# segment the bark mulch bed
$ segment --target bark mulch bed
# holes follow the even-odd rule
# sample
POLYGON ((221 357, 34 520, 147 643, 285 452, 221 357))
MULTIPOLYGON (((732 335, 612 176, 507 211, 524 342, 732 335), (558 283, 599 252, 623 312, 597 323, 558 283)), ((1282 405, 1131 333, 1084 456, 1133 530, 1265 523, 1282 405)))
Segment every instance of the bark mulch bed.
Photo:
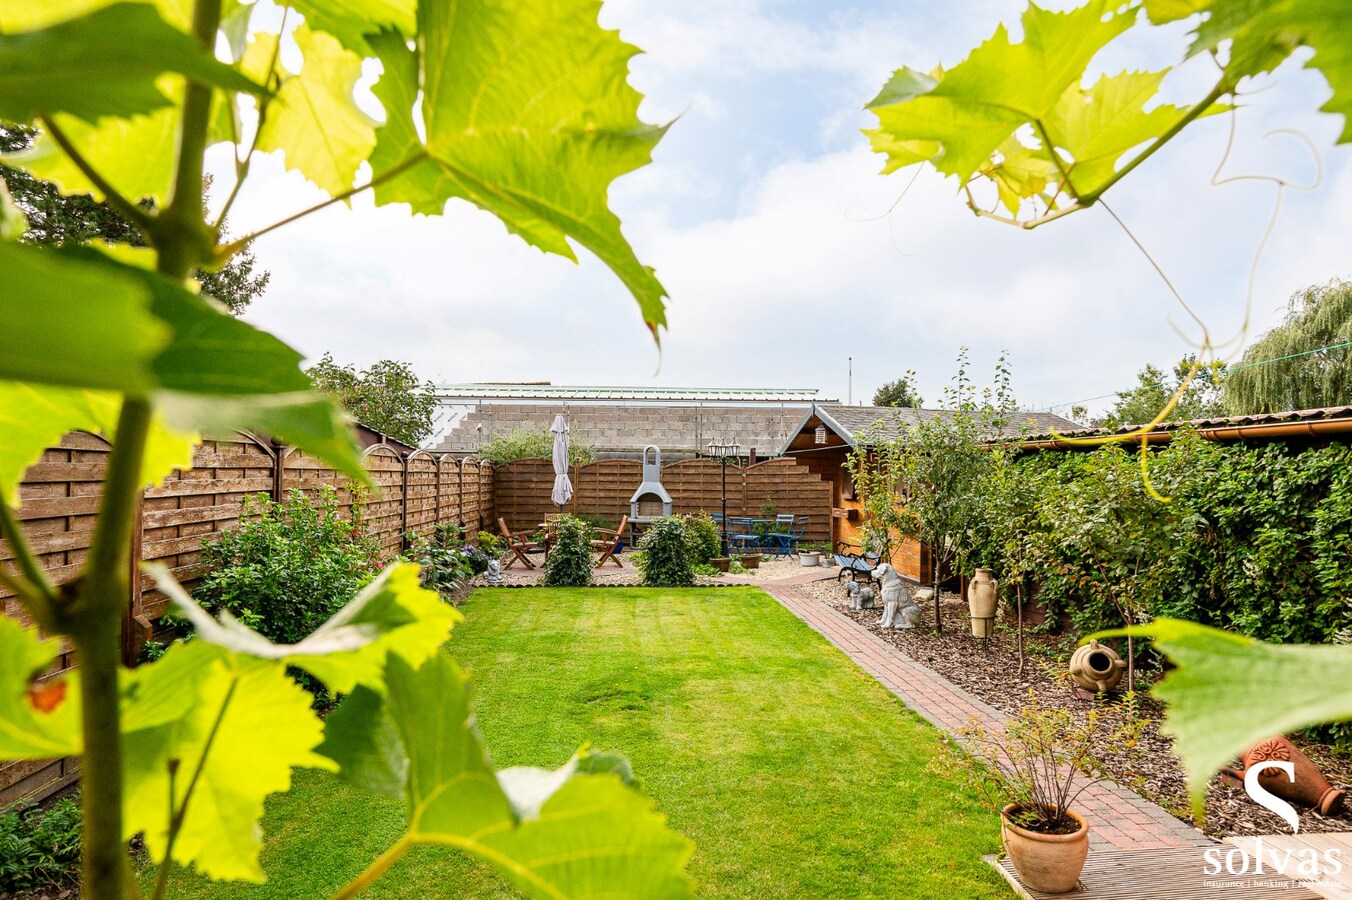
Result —
MULTIPOLYGON (((908 631, 878 630, 881 609, 851 610, 843 587, 832 580, 811 583, 800 587, 809 596, 828 603, 893 646, 1004 713, 1015 714, 1029 690, 1072 709, 1085 710, 1090 702, 1078 699, 1060 680, 1076 644, 1071 637, 1025 633, 1026 662, 1020 675, 1014 624, 1002 619, 987 646, 971 635, 967 606, 957 595, 945 592, 941 602, 943 634, 934 633, 932 600, 918 628, 908 631)), ((1190 825, 1195 825, 1187 796, 1184 771, 1172 751, 1172 740, 1158 731, 1165 708, 1143 691, 1160 672, 1137 670, 1138 713, 1147 720, 1137 753, 1105 753, 1105 763, 1119 783, 1135 790, 1190 825)), ((1239 785, 1217 775, 1208 790, 1203 831, 1215 837, 1286 833, 1290 828, 1283 820, 1253 802, 1239 785)), ((1352 792, 1352 754, 1296 736, 1294 740, 1335 786, 1352 792)), ((1301 816, 1300 833, 1352 832, 1352 808, 1330 818, 1298 806, 1301 816)), ((1113 705, 1112 716, 1127 715, 1117 694, 1106 702, 1113 705)))

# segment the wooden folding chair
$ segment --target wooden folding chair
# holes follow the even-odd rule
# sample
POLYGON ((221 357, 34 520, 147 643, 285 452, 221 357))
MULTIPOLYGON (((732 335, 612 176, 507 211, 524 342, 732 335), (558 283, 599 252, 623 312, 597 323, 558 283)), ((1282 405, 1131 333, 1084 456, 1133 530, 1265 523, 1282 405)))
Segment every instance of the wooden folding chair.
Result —
POLYGON ((601 568, 608 560, 612 562, 618 567, 623 568, 623 564, 615 555, 624 539, 629 520, 628 513, 622 517, 618 529, 612 530, 598 528, 594 530, 606 537, 592 542, 592 549, 601 551, 601 556, 595 564, 595 568, 601 568))
POLYGON ((501 533, 508 547, 513 552, 513 557, 508 559, 503 568, 508 569, 518 561, 522 562, 527 568, 532 569, 536 567, 525 555, 526 551, 542 548, 542 543, 528 540, 533 532, 529 530, 516 532, 510 531, 503 518, 499 517, 498 522, 501 533))

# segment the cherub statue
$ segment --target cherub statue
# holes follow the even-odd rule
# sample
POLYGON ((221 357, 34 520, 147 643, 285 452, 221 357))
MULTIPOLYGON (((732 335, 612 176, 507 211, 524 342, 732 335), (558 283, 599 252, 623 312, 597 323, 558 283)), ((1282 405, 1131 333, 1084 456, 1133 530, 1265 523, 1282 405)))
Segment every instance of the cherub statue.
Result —
POLYGON ((921 614, 920 608, 903 581, 899 573, 889 563, 883 563, 874 569, 874 577, 880 580, 882 585, 883 614, 879 622, 881 628, 907 629, 914 628, 921 614))

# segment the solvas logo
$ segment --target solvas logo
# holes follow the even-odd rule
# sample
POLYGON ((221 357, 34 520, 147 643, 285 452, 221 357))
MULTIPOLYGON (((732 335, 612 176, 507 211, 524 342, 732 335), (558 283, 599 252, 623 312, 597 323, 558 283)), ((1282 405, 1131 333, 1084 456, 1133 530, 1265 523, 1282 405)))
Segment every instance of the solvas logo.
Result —
MULTIPOLYGON (((1206 876, 1218 876, 1223 873, 1233 876, 1281 876, 1307 883, 1317 883, 1327 876, 1334 876, 1342 872, 1341 850, 1334 848, 1320 850, 1313 848, 1280 848, 1264 844, 1263 837, 1257 837, 1251 852, 1237 847, 1228 848, 1218 847, 1208 848, 1203 854, 1206 876)), ((1294 785, 1296 766, 1291 760, 1271 759, 1252 764, 1244 773, 1244 788, 1252 800, 1285 820, 1295 834, 1299 832, 1300 822, 1298 813, 1290 803, 1266 789, 1259 781, 1260 774, 1270 769, 1280 770, 1294 785)), ((1228 886, 1223 882, 1209 882, 1205 884, 1210 887, 1228 886)), ((1246 882, 1232 882, 1236 886, 1246 882)), ((1269 882, 1275 886, 1281 882, 1269 882)))

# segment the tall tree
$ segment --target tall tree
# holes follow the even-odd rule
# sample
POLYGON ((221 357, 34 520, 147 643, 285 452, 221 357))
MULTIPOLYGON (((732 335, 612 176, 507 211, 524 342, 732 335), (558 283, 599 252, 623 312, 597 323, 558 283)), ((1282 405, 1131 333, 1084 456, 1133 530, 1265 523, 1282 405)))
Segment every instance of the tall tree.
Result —
MULTIPOLYGON (((145 241, 139 230, 116 211, 87 194, 68 196, 62 194, 57 186, 20 169, 0 165, 0 173, 16 206, 27 216, 28 226, 22 239, 36 243, 63 245, 77 245, 96 240, 145 247, 145 241)), ((271 276, 267 271, 256 271, 256 258, 246 249, 233 257, 226 265, 215 271, 200 269, 193 273, 203 294, 222 302, 234 315, 240 315, 266 288, 271 276)), ((18 153, 31 147, 36 133, 32 128, 0 123, 0 154, 18 153)), ((149 211, 154 209, 153 201, 141 201, 140 206, 149 211)), ((211 179, 208 175, 204 183, 209 187, 211 179)))
POLYGON ((1137 385, 1129 390, 1118 392, 1116 401, 1101 423, 1110 427, 1145 424, 1152 421, 1170 402, 1182 386, 1182 392, 1175 406, 1165 417, 1170 420, 1188 420, 1224 415, 1225 411, 1221 398, 1224 364, 1219 362, 1201 365, 1190 382, 1186 378, 1196 362, 1196 356, 1188 355, 1174 365, 1172 375, 1149 363, 1137 373, 1137 385))
POLYGON ((1336 279, 1325 284, 1312 286, 1295 294, 1289 301, 1285 321, 1250 345, 1239 364, 1226 373, 1223 398, 1227 412, 1238 415, 1314 408, 1352 404, 1352 282, 1336 279))
POLYGON ((318 389, 334 397, 362 424, 405 443, 415 446, 432 434, 433 417, 437 404, 434 384, 420 380, 408 363, 388 359, 380 361, 361 371, 351 364, 343 366, 336 363, 330 353, 325 353, 319 362, 306 371, 318 389))
POLYGON ((877 389, 873 396, 873 405, 884 407, 899 407, 912 408, 922 406, 923 400, 915 386, 916 374, 913 370, 908 370, 906 374, 900 378, 887 382, 877 389))

